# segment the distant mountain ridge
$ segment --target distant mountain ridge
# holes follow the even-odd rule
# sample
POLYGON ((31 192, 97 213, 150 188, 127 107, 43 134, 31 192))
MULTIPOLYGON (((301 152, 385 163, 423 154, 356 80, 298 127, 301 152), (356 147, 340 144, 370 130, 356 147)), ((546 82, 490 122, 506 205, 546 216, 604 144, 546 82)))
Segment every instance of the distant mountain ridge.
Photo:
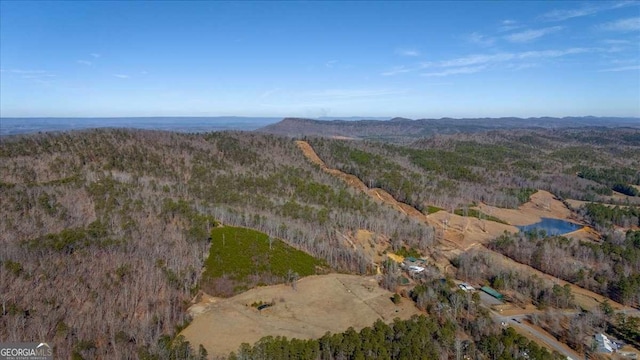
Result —
POLYGON ((472 133, 500 129, 590 127, 625 127, 640 128, 640 118, 626 117, 567 117, 559 118, 549 117, 527 118, 508 117, 498 118, 474 118, 460 119, 448 118, 415 120, 401 117, 345 117, 341 118, 325 117, 314 119, 302 118, 217 116, 215 117, 48 117, 16 118, 4 117, 0 118, 0 136, 40 132, 62 132, 81 129, 102 128, 129 128, 194 133, 229 130, 254 131, 289 136, 330 136, 362 138, 393 138, 398 137, 409 138, 422 137, 437 134, 472 133))
POLYGON ((399 117, 384 121, 376 120, 359 120, 355 121, 339 120, 318 120, 302 118, 286 118, 277 123, 255 130, 259 132, 290 136, 315 136, 338 137, 367 138, 420 137, 438 134, 471 133, 502 129, 547 128, 594 127, 627 127, 640 128, 640 118, 600 117, 587 116, 585 117, 567 117, 559 118, 549 117, 527 118, 508 117, 498 118, 474 118, 456 119, 450 118, 413 120, 399 117))
POLYGON ((366 120, 375 120, 386 121, 390 119, 390 117, 371 117, 353 116, 345 117, 325 116, 314 118, 316 120, 345 120, 349 121, 366 120))
POLYGON ((44 117, 14 118, 6 117, 0 118, 0 136, 40 132, 55 132, 96 128, 129 128, 193 133, 228 130, 235 130, 250 131, 281 120, 281 117, 249 117, 227 116, 217 116, 213 117, 44 117))

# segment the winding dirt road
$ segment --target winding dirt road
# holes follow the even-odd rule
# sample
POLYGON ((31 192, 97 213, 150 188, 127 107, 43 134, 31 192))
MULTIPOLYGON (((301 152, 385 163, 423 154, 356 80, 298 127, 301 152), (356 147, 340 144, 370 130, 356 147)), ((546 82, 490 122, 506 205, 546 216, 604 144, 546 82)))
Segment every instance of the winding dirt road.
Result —
POLYGON ((308 160, 317 165, 325 172, 343 180, 349 185, 367 194, 374 200, 388 205, 400 212, 412 218, 425 223, 437 229, 442 229, 444 234, 440 240, 461 250, 466 250, 480 243, 488 241, 500 235, 505 231, 514 232, 519 231, 516 227, 495 222, 460 216, 443 210, 430 215, 425 215, 411 205, 397 201, 390 193, 380 188, 370 188, 354 175, 348 174, 336 169, 329 168, 317 154, 308 142, 299 139, 296 143, 308 160))

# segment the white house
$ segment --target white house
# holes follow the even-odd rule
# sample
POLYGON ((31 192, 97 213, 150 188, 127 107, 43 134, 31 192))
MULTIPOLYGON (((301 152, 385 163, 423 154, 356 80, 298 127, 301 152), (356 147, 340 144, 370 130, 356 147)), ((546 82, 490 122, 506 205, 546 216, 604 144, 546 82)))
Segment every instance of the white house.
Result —
POLYGON ((614 350, 614 346, 610 339, 605 335, 603 334, 597 334, 596 333, 595 338, 598 348, 598 352, 607 353, 612 353, 614 350))
POLYGON ((473 291, 476 289, 467 283, 462 283, 458 285, 460 289, 462 289, 464 291, 473 291))

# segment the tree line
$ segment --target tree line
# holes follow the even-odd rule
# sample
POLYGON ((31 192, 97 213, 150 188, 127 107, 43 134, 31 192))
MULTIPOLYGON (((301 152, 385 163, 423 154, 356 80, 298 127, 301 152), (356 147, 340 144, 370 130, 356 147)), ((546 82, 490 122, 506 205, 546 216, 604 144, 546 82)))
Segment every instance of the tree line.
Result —
POLYGON ((640 304, 640 231, 629 230, 625 233, 614 231, 607 232, 603 237, 600 243, 574 240, 561 236, 547 236, 542 232, 535 231, 522 234, 505 234, 489 243, 488 247, 505 255, 517 261, 531 266, 542 271, 598 293, 624 304, 635 305, 640 304))

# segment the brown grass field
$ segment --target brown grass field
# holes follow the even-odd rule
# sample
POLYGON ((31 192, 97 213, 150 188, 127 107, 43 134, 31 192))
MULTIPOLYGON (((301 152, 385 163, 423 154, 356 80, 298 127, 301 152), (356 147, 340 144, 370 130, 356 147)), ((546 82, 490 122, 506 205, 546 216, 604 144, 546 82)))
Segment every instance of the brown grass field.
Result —
POLYGON ((334 333, 344 331, 351 327, 357 330, 372 325, 378 318, 390 323, 395 318, 407 319, 420 312, 409 299, 403 299, 399 305, 392 304, 390 297, 394 294, 379 287, 375 278, 341 274, 331 274, 306 277, 299 280, 295 290, 289 285, 279 285, 260 287, 227 299, 204 297, 204 301, 193 306, 190 310, 195 317, 193 321, 182 333, 196 350, 201 343, 211 355, 227 355, 232 351, 236 351, 243 342, 252 344, 265 336, 285 336, 289 338, 319 338, 328 331, 334 333), (250 304, 261 302, 276 302, 274 306, 259 311, 250 304))

